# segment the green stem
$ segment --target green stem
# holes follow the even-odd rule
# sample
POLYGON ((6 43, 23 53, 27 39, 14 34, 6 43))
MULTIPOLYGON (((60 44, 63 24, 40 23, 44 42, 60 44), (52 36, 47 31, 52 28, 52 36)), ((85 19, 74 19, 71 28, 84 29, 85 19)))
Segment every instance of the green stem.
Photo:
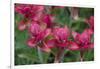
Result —
POLYGON ((54 63, 61 63, 65 53, 63 52, 66 50, 62 49, 59 49, 58 53, 55 55, 55 58, 54 63))
POLYGON ((40 62, 43 63, 43 59, 42 52, 40 48, 41 47, 37 47, 38 55, 40 62))
POLYGON ((84 56, 84 50, 80 50, 80 60, 81 62, 84 61, 83 54, 84 56))

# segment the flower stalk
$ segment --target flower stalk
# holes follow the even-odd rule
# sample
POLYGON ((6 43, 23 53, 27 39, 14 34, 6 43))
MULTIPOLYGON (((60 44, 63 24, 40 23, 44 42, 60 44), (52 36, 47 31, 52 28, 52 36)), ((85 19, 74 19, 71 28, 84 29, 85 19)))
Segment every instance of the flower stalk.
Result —
POLYGON ((65 52, 64 48, 59 48, 59 50, 57 54, 56 53, 54 63, 61 63, 63 58, 64 58, 64 53, 65 55, 64 50, 65 52))

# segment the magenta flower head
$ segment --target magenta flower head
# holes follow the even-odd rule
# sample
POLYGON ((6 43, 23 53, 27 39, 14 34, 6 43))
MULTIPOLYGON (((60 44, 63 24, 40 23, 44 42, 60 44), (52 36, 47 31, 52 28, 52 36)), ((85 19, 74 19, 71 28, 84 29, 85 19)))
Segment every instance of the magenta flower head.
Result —
POLYGON ((91 41, 91 37, 93 33, 94 32, 90 29, 87 29, 85 30, 80 34, 76 32, 72 32, 73 37, 75 41, 80 48, 80 49, 84 49, 93 48, 93 43, 91 41))
POLYGON ((36 44, 41 44, 43 42, 44 38, 45 38, 51 33, 51 29, 47 28, 46 29, 46 25, 42 23, 43 24, 33 21, 29 27, 29 31, 31 35, 31 39, 29 39, 27 43, 29 46, 30 47, 34 47, 38 45, 36 44))
POLYGON ((30 18, 34 21, 39 21, 42 17, 44 14, 43 15, 44 7, 45 6, 40 5, 36 6, 35 4, 33 7, 32 5, 31 17, 30 18))
POLYGON ((16 12, 22 15, 26 18, 37 21, 38 19, 39 21, 41 14, 42 16, 42 11, 44 10, 44 6, 38 5, 40 6, 33 5, 29 4, 31 5, 20 4, 16 4, 15 9, 16 12))
POLYGON ((15 11, 20 14, 21 14, 26 17, 29 17, 31 12, 31 8, 30 5, 28 5, 20 4, 22 5, 18 4, 15 6, 15 11))
POLYGON ((86 23, 88 23, 91 29, 94 31, 94 16, 91 16, 90 18, 86 20, 86 23))
POLYGON ((46 14, 48 15, 44 15, 43 20, 43 22, 47 24, 47 27, 52 27, 53 21, 54 21, 54 17, 52 15, 46 14))
POLYGON ((53 32, 53 34, 56 40, 58 45, 64 47, 66 46, 68 38, 70 34, 69 29, 66 27, 62 28, 55 28, 53 32))
POLYGON ((19 13, 20 14, 24 14, 23 10, 24 6, 25 5, 20 5, 16 4, 15 7, 15 12, 19 13))
POLYGON ((84 30, 82 34, 80 36, 80 41, 83 43, 89 43, 91 39, 91 35, 93 34, 92 30, 88 29, 84 30))
MULTIPOLYGON (((38 44, 42 44, 42 42, 44 42, 44 38, 46 38, 51 33, 51 29, 46 29, 46 30, 42 31, 35 36, 32 36, 31 39, 28 40, 27 43, 29 47, 33 48, 33 47, 36 47, 38 44)), ((33 33, 32 33, 33 34, 33 33)), ((45 45, 44 46, 45 46, 45 45)), ((45 48, 45 47, 44 47, 45 48)))
POLYGON ((38 22, 34 22, 30 25, 29 30, 33 36, 37 36, 41 31, 40 25, 38 24, 36 23, 38 22))

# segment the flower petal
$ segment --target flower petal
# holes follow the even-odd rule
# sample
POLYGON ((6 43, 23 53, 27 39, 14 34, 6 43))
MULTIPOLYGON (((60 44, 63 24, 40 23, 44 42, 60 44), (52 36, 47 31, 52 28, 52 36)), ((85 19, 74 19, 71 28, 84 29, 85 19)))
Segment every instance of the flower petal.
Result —
POLYGON ((33 22, 30 27, 29 30, 33 36, 34 36, 38 35, 41 31, 39 23, 38 25, 37 22, 33 22))
POLYGON ((36 41, 40 41, 47 37, 51 32, 51 29, 47 29, 39 33, 36 37, 36 41))
POLYGON ((75 40, 79 40, 80 34, 76 32, 72 31, 72 35, 75 40))
POLYGON ((36 43, 34 39, 32 38, 27 41, 27 45, 31 48, 34 48, 36 45, 36 43))
POLYGON ((69 41, 69 44, 68 49, 71 50, 79 50, 80 49, 77 43, 71 41, 70 43, 69 41))
POLYGON ((50 48, 51 48, 55 47, 55 39, 51 39, 51 40, 46 41, 46 46, 50 48))

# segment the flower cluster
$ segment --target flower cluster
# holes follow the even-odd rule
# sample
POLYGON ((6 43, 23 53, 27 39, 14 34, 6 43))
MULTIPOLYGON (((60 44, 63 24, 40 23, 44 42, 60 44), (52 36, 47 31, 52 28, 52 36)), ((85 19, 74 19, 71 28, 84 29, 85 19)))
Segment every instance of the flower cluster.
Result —
MULTIPOLYGON (((92 49, 94 45, 92 41, 91 40, 92 36, 94 33, 94 18, 92 15, 88 20, 87 18, 85 22, 89 25, 89 28, 87 28, 81 33, 77 33, 79 32, 74 31, 66 25, 67 26, 61 26, 55 23, 55 16, 54 14, 50 14, 50 12, 48 12, 47 7, 40 5, 36 6, 38 5, 28 5, 20 4, 16 4, 15 7, 15 12, 22 15, 24 17, 23 20, 21 20, 18 24, 18 29, 21 31, 26 30, 24 29, 28 30, 28 32, 30 36, 30 37, 27 42, 27 43, 30 48, 34 48, 38 47, 43 51, 47 52, 51 52, 52 48, 59 48, 69 50, 77 50, 92 49)), ((51 9, 60 8, 64 8, 62 7, 53 7, 48 9, 51 11, 53 10, 51 9)))

